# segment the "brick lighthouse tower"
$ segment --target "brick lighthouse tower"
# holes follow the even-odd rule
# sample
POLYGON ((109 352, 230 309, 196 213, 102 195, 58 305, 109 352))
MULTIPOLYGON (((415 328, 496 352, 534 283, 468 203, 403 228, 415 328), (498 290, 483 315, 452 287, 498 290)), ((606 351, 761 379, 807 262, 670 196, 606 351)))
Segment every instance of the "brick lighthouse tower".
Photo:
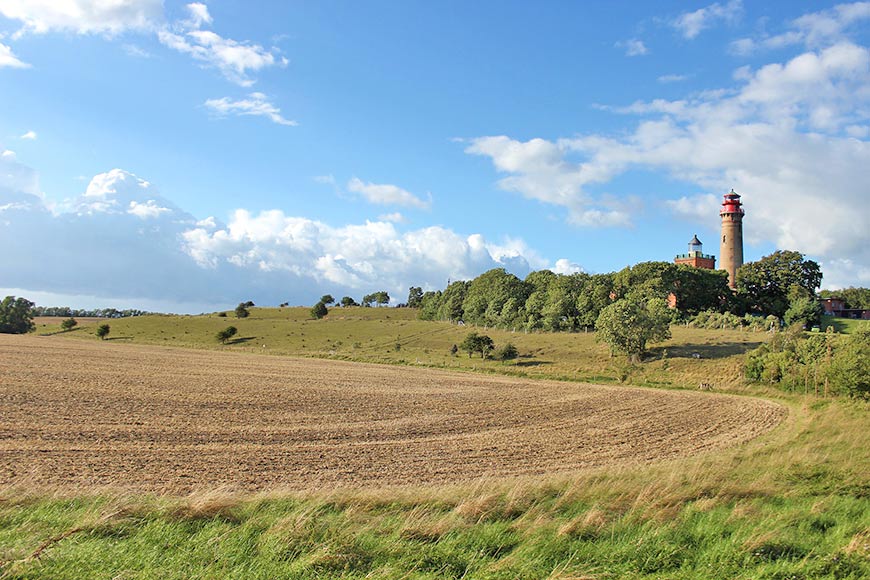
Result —
POLYGON ((740 200, 741 196, 732 189, 724 198, 720 212, 721 222, 720 267, 728 273, 728 282, 731 289, 735 288, 736 282, 736 272, 743 264, 743 253, 742 222, 744 214, 740 200))

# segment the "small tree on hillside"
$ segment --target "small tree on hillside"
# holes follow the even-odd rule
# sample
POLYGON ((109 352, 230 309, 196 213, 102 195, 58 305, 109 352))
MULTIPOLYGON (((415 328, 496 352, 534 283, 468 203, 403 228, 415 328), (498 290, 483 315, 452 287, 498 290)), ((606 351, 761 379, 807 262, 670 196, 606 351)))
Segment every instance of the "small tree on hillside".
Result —
POLYGON ((63 331, 67 332, 73 329, 78 323, 73 317, 66 319, 61 322, 61 327, 63 331))
POLYGON ((95 334, 102 340, 106 339, 110 332, 110 324, 101 324, 97 329, 95 334))
POLYGON ((246 305, 248 303, 240 303, 235 309, 235 316, 238 318, 246 318, 250 315, 246 305))
POLYGON ((596 322, 597 340, 606 342, 610 347, 612 353, 622 353, 627 355, 632 362, 639 362, 648 342, 655 342, 670 339, 670 314, 664 300, 656 298, 646 301, 636 296, 631 296, 615 302, 603 309, 596 322))
POLYGON ((342 307, 344 307, 359 306, 359 305, 352 297, 348 296, 345 296, 341 298, 340 303, 342 307))
POLYGON ((335 300, 332 295, 328 294, 322 296, 320 300, 323 304, 328 305, 335 303, 335 300))
POLYGON ((222 330, 217 333, 216 337, 222 344, 226 344, 228 340, 237 334, 237 328, 233 326, 229 326, 222 330))
POLYGON ((479 353, 484 360, 487 356, 495 347, 493 340, 488 335, 479 335, 475 332, 473 332, 468 334, 461 344, 459 346, 460 349, 466 351, 470 359, 475 352, 479 353))
POLYGON ((310 311, 313 318, 318 319, 322 318, 328 314, 328 310, 326 306, 323 302, 319 302, 313 306, 310 311))
POLYGON ((821 320, 824 310, 820 302, 813 297, 801 297, 791 302, 790 306, 784 315, 785 324, 788 326, 799 323, 805 328, 819 324, 821 320))

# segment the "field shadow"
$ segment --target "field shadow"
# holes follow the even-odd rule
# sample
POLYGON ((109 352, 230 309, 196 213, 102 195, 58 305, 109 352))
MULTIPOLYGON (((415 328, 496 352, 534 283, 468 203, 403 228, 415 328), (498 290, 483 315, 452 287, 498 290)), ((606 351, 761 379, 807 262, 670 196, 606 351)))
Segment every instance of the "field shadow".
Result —
POLYGON ((736 355, 741 355, 760 346, 764 342, 760 341, 754 341, 752 342, 728 342, 716 344, 689 344, 677 346, 660 347, 654 347, 649 349, 650 358, 661 358, 666 349, 668 358, 693 358, 716 359, 727 358, 736 355))
POLYGON ((241 337, 235 339, 229 340, 225 343, 229 345, 236 344, 242 344, 256 339, 256 337, 241 337))
POLYGON ((108 337, 103 340, 105 340, 109 341, 122 340, 131 340, 134 338, 131 336, 116 336, 114 337, 108 337))

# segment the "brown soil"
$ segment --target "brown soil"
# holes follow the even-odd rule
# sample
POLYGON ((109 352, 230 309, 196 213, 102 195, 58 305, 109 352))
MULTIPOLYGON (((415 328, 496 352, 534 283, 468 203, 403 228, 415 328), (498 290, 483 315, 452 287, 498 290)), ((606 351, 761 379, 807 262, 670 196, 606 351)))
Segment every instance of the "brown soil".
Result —
POLYGON ((447 483, 482 478, 571 471, 593 466, 653 461, 727 447, 767 432, 783 418, 786 410, 773 402, 711 394, 525 380, 399 367, 66 340, 45 337, 0 335, 0 484, 20 483, 75 488, 106 485, 142 490, 175 492, 224 485, 247 490, 447 483))

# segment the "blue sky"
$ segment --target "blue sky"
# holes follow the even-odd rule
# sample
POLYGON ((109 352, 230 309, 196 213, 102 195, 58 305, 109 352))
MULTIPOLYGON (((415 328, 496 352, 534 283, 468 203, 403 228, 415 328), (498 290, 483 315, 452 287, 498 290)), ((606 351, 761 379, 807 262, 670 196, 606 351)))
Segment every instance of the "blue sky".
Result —
POLYGON ((401 301, 412 284, 432 290, 500 265, 521 276, 533 270, 608 272, 645 260, 671 260, 696 232, 710 254, 718 254, 718 203, 731 187, 744 196, 747 261, 780 249, 798 250, 822 263, 825 288, 870 284, 870 183, 870 3, 739 2, 321 2, 0 0, 0 244, 0 292, 22 294, 44 305, 117 306, 199 312, 250 299, 262 304, 311 304, 323 293, 357 296, 384 288, 401 301))

